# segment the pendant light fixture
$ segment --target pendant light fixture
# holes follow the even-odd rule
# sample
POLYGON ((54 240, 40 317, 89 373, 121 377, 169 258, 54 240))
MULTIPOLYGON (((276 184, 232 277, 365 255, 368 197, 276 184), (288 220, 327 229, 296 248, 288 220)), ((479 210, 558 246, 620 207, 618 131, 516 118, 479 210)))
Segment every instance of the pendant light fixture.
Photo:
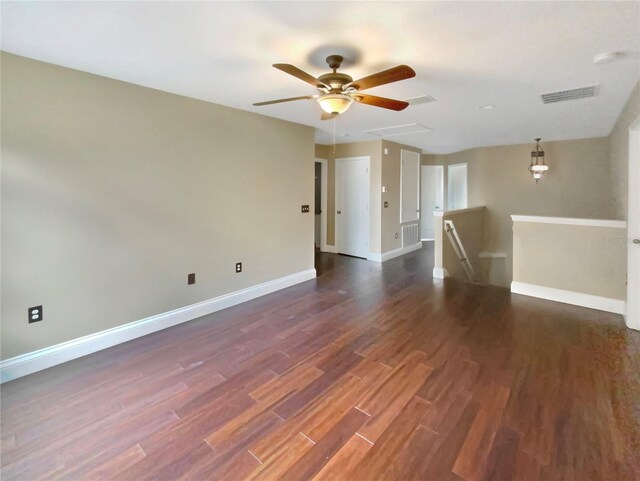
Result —
POLYGON ((544 175, 548 171, 549 167, 545 163, 545 154, 539 143, 542 138, 535 138, 536 144, 535 149, 531 153, 531 161, 528 169, 531 174, 537 183, 544 175))

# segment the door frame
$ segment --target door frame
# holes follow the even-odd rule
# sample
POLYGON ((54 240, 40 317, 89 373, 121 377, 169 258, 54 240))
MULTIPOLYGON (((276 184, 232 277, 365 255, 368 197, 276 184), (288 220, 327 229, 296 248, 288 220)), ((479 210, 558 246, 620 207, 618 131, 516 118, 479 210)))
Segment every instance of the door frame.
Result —
MULTIPOLYGON (((444 210, 445 200, 445 184, 444 180, 445 174, 445 166, 436 164, 422 164, 420 168, 420 219, 419 225, 420 233, 422 233, 422 223, 426 221, 430 221, 434 223, 434 235, 435 233, 435 221, 433 212, 422 212, 422 206, 424 187, 422 183, 424 168, 435 168, 440 170, 441 192, 442 197, 439 202, 441 205, 439 210, 444 210)), ((433 238, 421 238, 421 241, 431 241, 436 240, 433 238)))
POLYGON ((335 174, 334 185, 335 205, 336 211, 334 215, 335 249, 335 253, 340 253, 341 249, 340 241, 341 239, 340 224, 338 221, 337 189, 338 179, 338 164, 346 161, 365 160, 367 167, 367 176, 366 180, 367 188, 367 210, 366 214, 367 246, 367 255, 365 258, 369 257, 370 242, 371 236, 371 179, 371 160, 370 156, 354 156, 356 157, 335 158, 335 174))
POLYGON ((321 237, 320 250, 323 252, 327 252, 327 214, 328 216, 327 207, 328 179, 328 159, 316 158, 315 163, 321 163, 321 216, 320 239, 321 237))
POLYGON ((627 293, 625 315, 626 324, 630 329, 640 330, 640 293, 640 268, 637 264, 640 248, 640 244, 634 244, 633 239, 640 239, 640 115, 631 125, 629 129, 628 174, 627 213, 627 234, 628 238, 627 251, 627 293))

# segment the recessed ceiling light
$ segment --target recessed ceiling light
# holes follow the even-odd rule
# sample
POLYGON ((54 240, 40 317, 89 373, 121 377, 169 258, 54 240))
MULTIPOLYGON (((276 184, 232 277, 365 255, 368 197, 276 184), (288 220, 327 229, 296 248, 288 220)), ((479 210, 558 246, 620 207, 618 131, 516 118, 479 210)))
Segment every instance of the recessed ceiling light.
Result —
POLYGON ((490 110, 495 108, 495 105, 493 104, 488 104, 477 107, 481 110, 490 110))
POLYGON ((597 65, 601 65, 613 62, 613 61, 617 60, 623 56, 623 52, 606 52, 593 56, 593 63, 597 65))

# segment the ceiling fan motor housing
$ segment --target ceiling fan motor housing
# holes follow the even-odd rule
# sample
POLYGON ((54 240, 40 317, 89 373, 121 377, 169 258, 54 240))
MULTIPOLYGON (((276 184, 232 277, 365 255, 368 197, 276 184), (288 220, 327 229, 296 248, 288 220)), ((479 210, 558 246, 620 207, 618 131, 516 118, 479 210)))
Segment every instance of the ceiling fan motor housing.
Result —
POLYGON ((346 85, 352 82, 353 78, 346 74, 334 72, 325 74, 318 77, 319 80, 330 87, 332 91, 336 91, 338 92, 342 91, 344 85, 346 85))

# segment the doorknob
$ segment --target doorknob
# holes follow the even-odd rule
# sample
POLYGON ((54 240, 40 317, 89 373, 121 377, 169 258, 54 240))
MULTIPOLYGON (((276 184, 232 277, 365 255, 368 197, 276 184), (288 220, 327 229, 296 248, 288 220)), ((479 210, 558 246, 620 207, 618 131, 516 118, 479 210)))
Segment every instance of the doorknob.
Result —
POLYGON ((633 242, 635 244, 640 244, 640 239, 633 239, 632 243, 633 242))
POLYGON ((339 210, 338 209, 337 214, 341 214, 341 211, 339 210))

